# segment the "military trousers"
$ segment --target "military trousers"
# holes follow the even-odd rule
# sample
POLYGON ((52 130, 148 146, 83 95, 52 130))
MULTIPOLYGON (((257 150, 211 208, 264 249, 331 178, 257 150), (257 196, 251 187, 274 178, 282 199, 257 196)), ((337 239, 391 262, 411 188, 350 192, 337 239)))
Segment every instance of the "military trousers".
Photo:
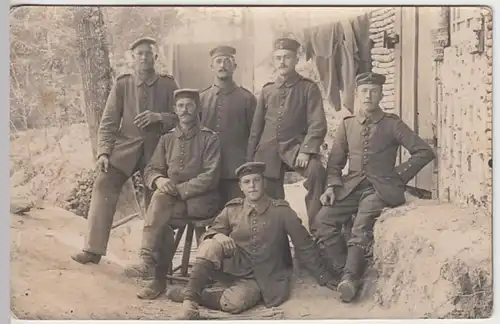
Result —
POLYGON ((238 179, 221 179, 219 182, 219 191, 221 199, 221 208, 225 206, 226 203, 233 199, 238 198, 244 198, 244 195, 240 188, 238 179))
POLYGON ((206 238, 198 248, 196 258, 210 261, 214 266, 215 270, 211 277, 216 280, 222 283, 225 287, 222 293, 219 301, 221 310, 232 314, 240 313, 253 307, 259 303, 262 299, 261 290, 256 280, 251 274, 246 276, 240 277, 224 272, 223 263, 225 256, 222 245, 215 240, 206 238))
MULTIPOLYGON (((130 177, 109 163, 107 172, 99 172, 94 182, 89 211, 87 219, 88 227, 88 232, 85 240, 84 251, 102 255, 106 255, 107 246, 109 241, 110 233, 113 221, 121 191, 125 183, 130 177)), ((144 198, 144 204, 147 208, 151 199, 152 192, 145 187, 144 198)), ((141 168, 141 176, 143 176, 143 169, 141 168)))
POLYGON ((294 171, 306 178, 303 184, 304 187, 307 191, 305 198, 305 203, 310 227, 314 224, 316 216, 322 206, 320 201, 320 197, 323 193, 325 189, 327 175, 326 170, 323 166, 318 156, 312 155, 306 168, 296 168, 290 169, 290 167, 284 163, 281 169, 282 171, 279 179, 266 178, 266 191, 271 198, 278 199, 285 199, 284 184, 284 175, 286 170, 294 171))
POLYGON ((324 252, 330 262, 333 262, 335 266, 342 267, 345 260, 345 255, 341 255, 346 252, 350 246, 357 246, 366 250, 373 241, 373 230, 375 222, 380 215, 382 211, 387 205, 378 195, 372 185, 368 180, 364 179, 348 196, 339 201, 336 200, 332 206, 322 206, 316 217, 312 232, 319 246, 324 252), (345 237, 342 232, 342 227, 351 220, 353 214, 355 215, 349 239, 345 242, 345 237))
POLYGON ((204 214, 191 213, 188 217, 195 218, 206 219, 208 214, 211 217, 218 209, 219 201, 218 195, 206 194, 208 195, 193 198, 194 200, 185 201, 176 196, 169 195, 158 190, 156 190, 152 196, 150 205, 146 213, 143 229, 140 253, 140 257, 147 262, 152 262, 161 267, 167 267, 172 258, 175 253, 174 240, 174 229, 184 225, 183 219, 187 217, 190 211, 203 209, 204 214))
POLYGON ((168 270, 168 266, 172 259, 175 253, 174 234, 173 228, 170 225, 171 221, 177 219, 182 219, 187 213, 187 209, 186 202, 163 192, 156 190, 153 195, 148 209, 145 216, 140 253, 141 258, 148 259, 147 261, 153 263, 159 268, 165 272, 168 270))

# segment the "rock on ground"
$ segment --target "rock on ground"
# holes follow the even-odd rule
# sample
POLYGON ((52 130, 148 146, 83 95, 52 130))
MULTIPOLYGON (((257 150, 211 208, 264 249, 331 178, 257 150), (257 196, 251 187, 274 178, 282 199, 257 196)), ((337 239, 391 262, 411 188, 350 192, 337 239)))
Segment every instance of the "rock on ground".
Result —
POLYGON ((396 310, 401 317, 410 318, 430 317, 451 318, 483 318, 491 316, 492 308, 492 219, 490 214, 478 209, 465 209, 453 205, 429 201, 417 200, 407 205, 384 212, 376 225, 374 251, 376 271, 380 274, 375 296, 379 305, 384 308, 396 310))

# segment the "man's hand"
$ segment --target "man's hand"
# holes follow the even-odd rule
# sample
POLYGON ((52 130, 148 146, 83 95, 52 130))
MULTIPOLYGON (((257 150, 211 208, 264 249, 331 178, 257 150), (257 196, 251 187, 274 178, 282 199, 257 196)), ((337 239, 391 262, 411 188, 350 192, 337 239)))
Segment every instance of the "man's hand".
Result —
POLYGON ((161 114, 159 113, 152 112, 148 110, 145 111, 137 115, 134 119, 134 124, 139 127, 143 129, 151 124, 161 121, 161 114))
POLYGON ((161 192, 165 194, 169 194, 173 196, 177 196, 178 192, 176 188, 174 183, 169 179, 164 177, 160 177, 155 180, 155 184, 157 188, 161 192))
POLYGON ((99 171, 103 172, 107 172, 108 170, 109 163, 109 159, 107 155, 105 154, 101 154, 103 155, 100 155, 96 163, 96 167, 99 171))
POLYGON ((310 157, 311 156, 307 153, 298 153, 298 154, 295 161, 295 167, 300 168, 307 168, 310 157))
POLYGON ((214 236, 213 239, 220 243, 223 247, 224 253, 227 256, 231 256, 235 253, 236 245, 233 239, 223 234, 219 233, 214 236))
POLYGON ((334 188, 332 187, 328 187, 325 191, 320 197, 320 201, 323 206, 333 206, 333 205, 335 201, 335 197, 334 188))

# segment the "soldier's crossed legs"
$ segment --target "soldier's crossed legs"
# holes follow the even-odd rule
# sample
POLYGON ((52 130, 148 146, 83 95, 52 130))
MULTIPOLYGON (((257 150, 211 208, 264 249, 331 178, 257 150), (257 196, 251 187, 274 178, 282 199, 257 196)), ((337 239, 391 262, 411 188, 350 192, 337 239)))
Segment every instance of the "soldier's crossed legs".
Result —
MULTIPOLYGON (((306 179, 303 184, 307 192, 305 197, 305 201, 309 224, 309 228, 311 228, 317 214, 321 208, 320 196, 323 194, 325 188, 326 178, 326 171, 317 155, 312 155, 309 161, 307 168, 295 168, 294 170, 306 179)), ((290 168, 286 165, 283 165, 281 174, 279 179, 266 178, 266 191, 271 198, 278 199, 285 199, 284 184, 284 175, 286 168, 290 168)))
POLYGON ((198 249, 196 256, 197 260, 209 261, 213 267, 213 272, 203 274, 217 280, 221 278, 224 283, 229 283, 229 287, 220 292, 215 291, 211 295, 202 293, 205 287, 201 286, 194 287, 196 291, 190 291, 191 294, 195 293, 201 296, 200 304, 207 306, 213 305, 210 307, 234 314, 240 313, 253 307, 262 299, 261 290, 256 280, 251 277, 238 277, 224 273, 222 265, 225 257, 222 245, 214 239, 207 239, 202 242, 198 249))

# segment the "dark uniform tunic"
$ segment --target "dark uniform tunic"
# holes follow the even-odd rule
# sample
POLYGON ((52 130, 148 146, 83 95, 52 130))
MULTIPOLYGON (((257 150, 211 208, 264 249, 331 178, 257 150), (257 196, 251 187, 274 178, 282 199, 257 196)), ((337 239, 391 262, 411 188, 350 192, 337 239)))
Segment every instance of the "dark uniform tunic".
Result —
POLYGON ((431 147, 405 124, 397 115, 385 113, 380 109, 369 120, 361 114, 346 117, 337 130, 330 154, 327 166, 328 177, 327 184, 334 187, 335 199, 333 206, 323 206, 318 215, 314 227, 318 242, 324 246, 333 246, 342 240, 340 225, 352 216, 356 214, 350 239, 347 243, 350 246, 358 245, 366 249, 373 239, 373 226, 383 208, 398 206, 405 202, 405 185, 426 165, 433 160, 435 156, 431 147), (397 152, 401 145, 412 155, 407 161, 395 167, 397 152), (342 177, 342 170, 349 159, 349 173, 342 177))
POLYGON ((276 82, 267 83, 263 88, 257 104, 248 146, 247 160, 266 163, 265 176, 268 180, 269 186, 268 193, 274 198, 284 199, 283 179, 285 171, 295 170, 307 178, 304 184, 308 192, 305 200, 310 224, 320 208, 319 197, 323 193, 326 174, 318 156, 322 144, 327 132, 327 125, 321 92, 317 84, 295 72, 295 73, 286 80, 280 77, 276 82), (295 169, 295 160, 299 152, 312 154, 307 169, 295 169))
MULTIPOLYGON (((121 190, 124 184, 131 175, 138 170, 142 172, 152 155, 161 135, 174 127, 177 121, 177 117, 173 111, 174 102, 173 93, 178 87, 172 76, 155 74, 145 81, 133 75, 126 74, 118 77, 110 92, 98 131, 98 155, 108 154, 110 163, 108 172, 100 172, 95 181, 90 206, 88 218, 89 231, 83 250, 98 254, 105 255, 109 238, 109 235, 121 190), (147 110, 161 114, 162 120, 143 129, 138 128, 133 122, 135 117, 140 113, 147 110)), ((149 204, 151 192, 146 189, 145 196, 145 206, 149 204)))
POLYGON ((178 196, 173 196, 156 190, 153 196, 150 207, 146 214, 140 254, 150 256, 153 251, 159 252, 163 267, 167 266, 175 252, 173 245, 174 237, 169 224, 171 220, 188 217, 201 219, 213 217, 219 207, 219 195, 217 189, 220 173, 220 143, 216 133, 206 128, 196 125, 184 134, 178 127, 161 137, 153 156, 145 171, 145 184, 152 189, 156 189, 155 180, 161 177, 165 177, 173 181, 178 192, 178 196))
MULTIPOLYGON (((275 200, 265 196, 257 205, 251 206, 245 199, 237 198, 229 202, 216 219, 208 231, 202 236, 203 240, 210 238, 219 232, 232 238, 237 246, 237 250, 232 257, 216 258, 207 251, 205 257, 209 258, 222 272, 242 278, 254 278, 259 287, 266 306, 270 307, 277 306, 286 301, 289 295, 291 270, 290 253, 288 242, 288 235, 292 240, 298 260, 307 268, 322 286, 331 278, 320 260, 319 255, 312 238, 302 224, 300 219, 285 200, 275 200)), ((200 245, 200 253, 204 250, 200 245)), ((199 253, 197 257, 203 257, 199 253)))
POLYGON ((234 173, 237 168, 245 162, 248 140, 256 104, 256 100, 253 94, 246 89, 233 83, 228 88, 221 88, 215 84, 201 92, 200 96, 201 110, 201 121, 202 125, 211 129, 219 134, 221 149, 221 175, 220 190, 222 197, 222 205, 234 198, 243 196, 238 184, 238 180, 234 173))
POLYGON ((109 154, 111 164, 125 174, 131 176, 142 157, 143 167, 147 164, 156 147, 160 136, 174 127, 178 119, 173 110, 174 104, 173 93, 178 87, 173 77, 166 75, 155 75, 148 80, 144 81, 130 74, 126 74, 119 77, 111 90, 102 118, 99 128, 99 142, 98 155, 109 154), (146 110, 162 114, 162 122, 148 126, 144 131, 134 124, 134 119, 137 115, 146 110))

